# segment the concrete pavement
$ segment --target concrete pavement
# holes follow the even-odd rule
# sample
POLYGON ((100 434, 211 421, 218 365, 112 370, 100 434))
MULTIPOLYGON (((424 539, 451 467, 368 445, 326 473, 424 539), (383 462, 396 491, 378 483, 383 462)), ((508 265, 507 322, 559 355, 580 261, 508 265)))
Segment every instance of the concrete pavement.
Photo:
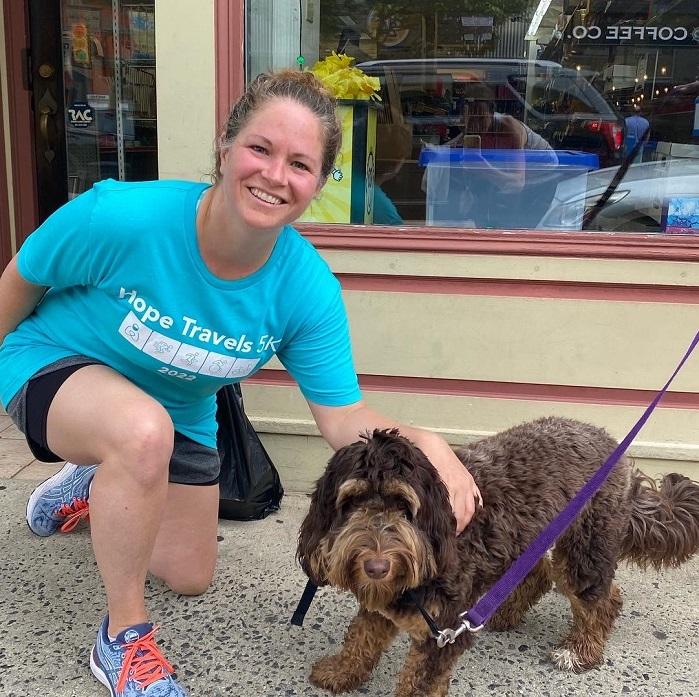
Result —
MULTIPOLYGON (((175 596, 157 581, 149 581, 147 593, 153 620, 161 626, 159 640, 192 697, 318 697, 328 694, 311 686, 306 679, 313 660, 336 649, 354 612, 354 601, 329 589, 320 590, 301 629, 288 624, 306 580, 294 561, 296 534, 308 503, 305 495, 286 495, 281 511, 260 522, 220 522, 220 560, 213 588, 201 598, 175 596)), ((622 568, 618 575, 625 602, 623 613, 608 645, 605 666, 582 675, 565 674, 553 668, 545 654, 565 631, 570 612, 560 595, 548 594, 519 629, 503 633, 480 633, 473 650, 460 658, 450 692, 450 697, 620 695, 688 697, 699 694, 699 558, 680 569, 657 574, 622 568)), ((30 533, 23 518, 26 499, 37 482, 57 469, 34 461, 13 427, 0 415, 0 541, 0 697, 99 697, 108 693, 89 673, 89 650, 105 608, 87 530, 42 540, 30 533)), ((390 695, 408 643, 401 638, 382 661, 370 682, 352 695, 390 695)))

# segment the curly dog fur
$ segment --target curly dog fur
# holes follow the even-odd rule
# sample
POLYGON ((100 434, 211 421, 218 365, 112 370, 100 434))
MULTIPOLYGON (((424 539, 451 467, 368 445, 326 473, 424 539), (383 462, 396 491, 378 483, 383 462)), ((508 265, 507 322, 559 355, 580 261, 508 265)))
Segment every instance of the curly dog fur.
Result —
MULTIPOLYGON (((355 689, 366 681, 398 631, 408 632, 412 643, 396 689, 397 697, 442 697, 447 694, 452 669, 460 654, 472 645, 472 635, 464 633, 453 644, 438 648, 418 610, 402 594, 412 588, 441 627, 457 627, 459 613, 471 607, 574 495, 617 446, 603 429, 573 420, 551 417, 528 422, 455 451, 474 477, 485 503, 458 539, 445 485, 421 451, 395 431, 377 431, 335 453, 314 491, 309 512, 300 529, 297 556, 305 572, 319 585, 327 584, 354 593, 361 609, 350 624, 341 653, 318 660, 311 672, 311 682, 334 693, 355 689)), ((599 492, 487 624, 494 629, 513 628, 554 583, 570 602, 573 616, 569 633, 551 655, 558 668, 579 672, 602 663, 604 645, 623 604, 613 579, 618 562, 624 560, 646 567, 678 566, 699 550, 699 485, 678 474, 666 475, 659 486, 633 469, 628 459, 622 457, 599 492)))

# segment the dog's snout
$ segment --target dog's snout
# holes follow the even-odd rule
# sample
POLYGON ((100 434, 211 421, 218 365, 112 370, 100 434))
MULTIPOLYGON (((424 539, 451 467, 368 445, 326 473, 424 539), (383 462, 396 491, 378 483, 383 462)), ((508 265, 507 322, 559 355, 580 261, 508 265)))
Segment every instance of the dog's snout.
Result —
POLYGON ((372 558, 364 561, 364 569, 367 575, 368 576, 373 579, 382 579, 387 575, 390 567, 390 564, 388 560, 381 558, 372 558))

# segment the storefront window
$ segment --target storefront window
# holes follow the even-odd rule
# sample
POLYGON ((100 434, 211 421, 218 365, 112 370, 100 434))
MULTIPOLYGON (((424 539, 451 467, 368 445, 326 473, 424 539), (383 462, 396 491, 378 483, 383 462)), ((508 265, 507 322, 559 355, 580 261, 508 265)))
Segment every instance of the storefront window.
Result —
POLYGON ((154 0, 131 2, 120 0, 63 0, 61 6, 67 171, 69 197, 74 196, 89 188, 94 182, 107 178, 126 180, 157 179, 157 134, 154 0))
POLYGON ((248 0, 247 79, 265 70, 300 66, 305 69, 336 51, 353 57, 358 68, 380 80, 380 100, 376 107, 344 103, 346 137, 368 139, 357 164, 357 148, 346 150, 323 194, 335 202, 344 195, 348 206, 317 205, 308 220, 467 228, 625 231, 691 235, 699 230, 699 5, 693 0, 439 0, 433 2, 357 0, 302 0, 295 2, 248 0), (354 210, 350 202, 364 202, 364 210, 354 210))

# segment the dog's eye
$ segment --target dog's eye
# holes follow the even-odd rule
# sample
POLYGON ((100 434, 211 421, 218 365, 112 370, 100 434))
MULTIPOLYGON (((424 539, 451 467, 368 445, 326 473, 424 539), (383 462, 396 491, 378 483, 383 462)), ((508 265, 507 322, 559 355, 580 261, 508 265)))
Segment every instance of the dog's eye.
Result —
POLYGON ((344 498, 339 504, 338 511, 340 518, 345 519, 347 518, 360 507, 360 499, 356 497, 349 496, 344 498))

